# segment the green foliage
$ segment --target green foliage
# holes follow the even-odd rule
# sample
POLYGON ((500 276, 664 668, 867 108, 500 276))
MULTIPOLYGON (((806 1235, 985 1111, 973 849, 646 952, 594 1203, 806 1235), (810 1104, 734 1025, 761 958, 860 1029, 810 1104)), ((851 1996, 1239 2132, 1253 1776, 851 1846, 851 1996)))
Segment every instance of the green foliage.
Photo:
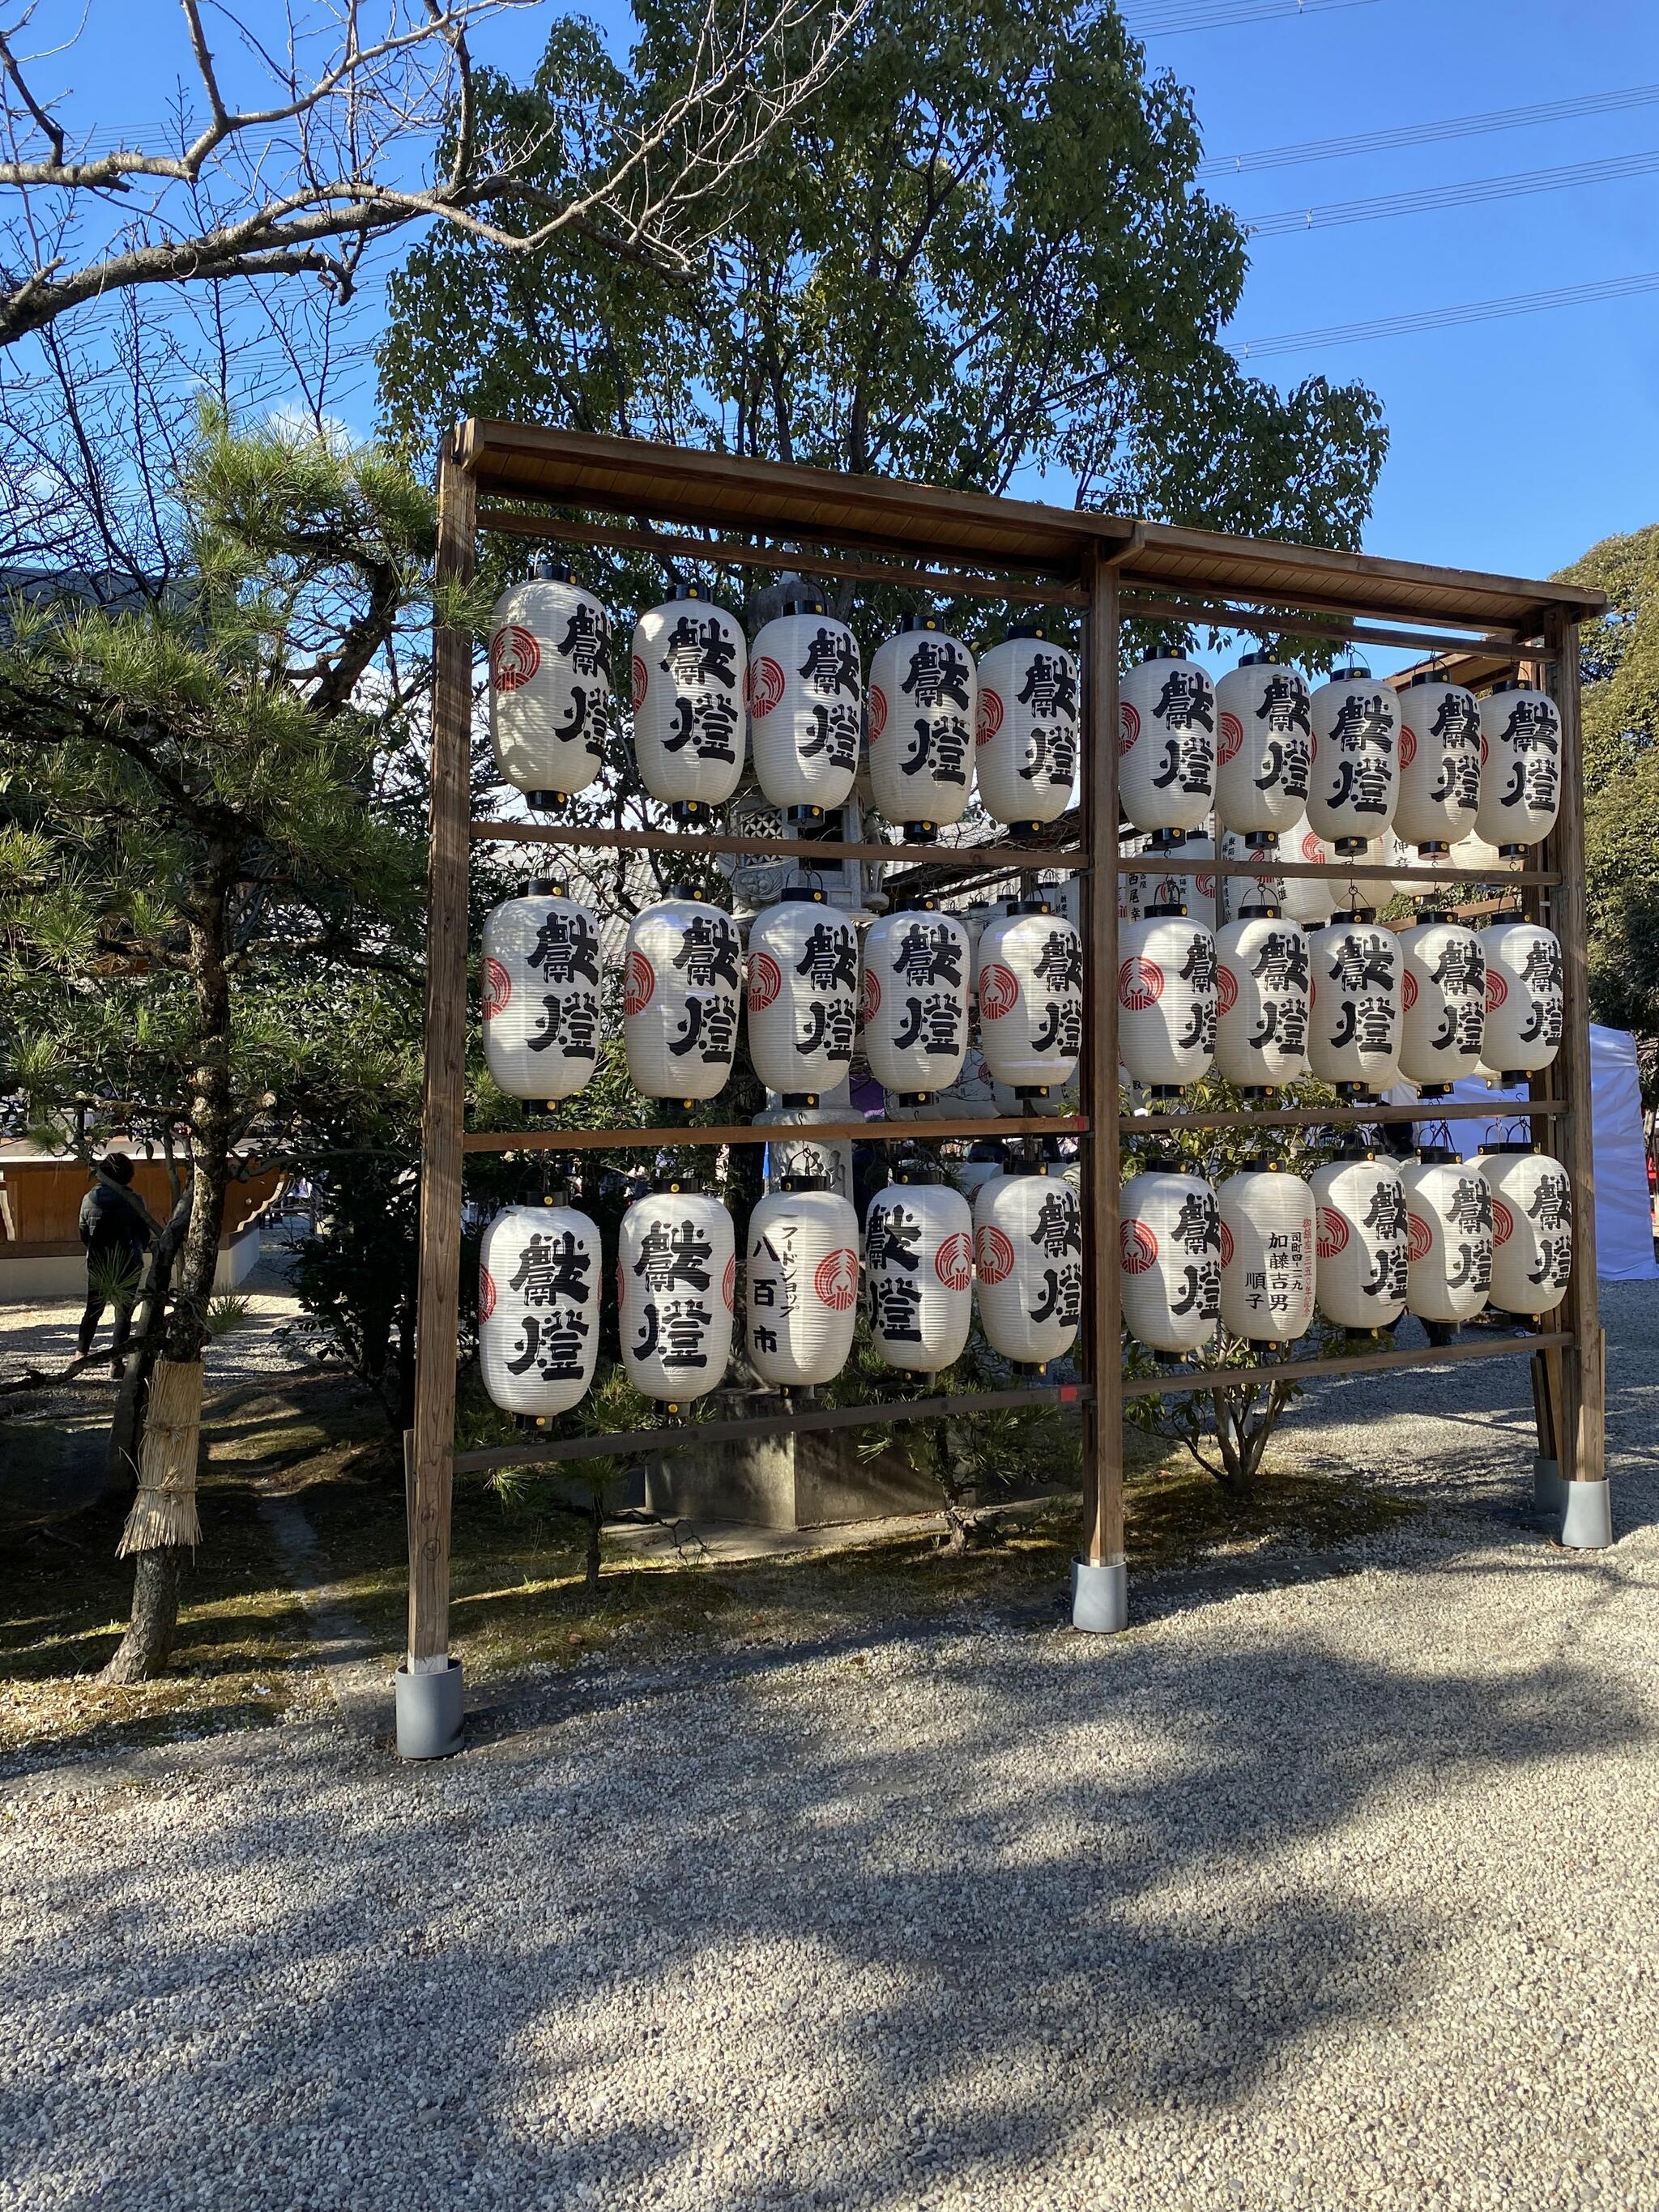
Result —
MULTIPOLYGON (((1054 470, 1078 483, 1082 503, 1321 543, 1356 545, 1387 441, 1372 394, 1313 377, 1287 395, 1245 374, 1218 341, 1246 274, 1245 241, 1234 217, 1194 184, 1201 143, 1189 95, 1168 73, 1148 76, 1143 50, 1099 0, 1032 9, 1011 0, 902 0, 866 13, 834 77, 796 118, 707 202, 708 251, 688 279, 628 266, 574 234, 538 261, 504 254, 455 228, 431 234, 391 282, 392 319, 380 353, 384 417, 398 444, 423 456, 457 415, 501 415, 1001 492, 1023 471, 1054 470)), ((647 125, 674 95, 684 25, 663 0, 635 0, 640 39, 628 71, 609 60, 592 26, 562 21, 527 85, 487 75, 478 85, 480 127, 541 143, 546 187, 557 191, 598 149, 577 143, 569 118, 597 110, 647 125)))

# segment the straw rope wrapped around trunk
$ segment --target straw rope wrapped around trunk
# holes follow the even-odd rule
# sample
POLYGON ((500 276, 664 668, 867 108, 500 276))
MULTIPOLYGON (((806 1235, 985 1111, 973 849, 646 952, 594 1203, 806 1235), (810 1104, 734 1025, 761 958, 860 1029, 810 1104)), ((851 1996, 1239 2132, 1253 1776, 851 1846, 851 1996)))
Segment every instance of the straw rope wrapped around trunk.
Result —
POLYGON ((162 1359, 157 1361, 151 1381, 139 1467, 139 1486, 118 1547, 118 1558, 152 1550, 198 1546, 201 1536, 197 1502, 198 1444, 204 1370, 201 1362, 175 1363, 162 1359))

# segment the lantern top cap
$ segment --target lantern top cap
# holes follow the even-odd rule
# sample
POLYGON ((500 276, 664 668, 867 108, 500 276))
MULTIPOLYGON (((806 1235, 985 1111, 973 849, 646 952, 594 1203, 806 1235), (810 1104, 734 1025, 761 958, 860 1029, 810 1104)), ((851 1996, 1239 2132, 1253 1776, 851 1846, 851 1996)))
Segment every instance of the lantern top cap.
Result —
POLYGON ((825 616, 828 612, 827 604, 817 595, 806 594, 786 599, 781 612, 786 617, 799 614, 825 616))
POLYGON ((568 1184, 561 1178, 550 1180, 545 1188, 539 1193, 538 1203, 543 1208, 561 1207, 568 1203, 570 1194, 568 1184))
POLYGON ((1192 1172, 1176 1153, 1168 1148, 1154 1148, 1147 1152, 1140 1162, 1138 1172, 1189 1176, 1192 1172))
POLYGON ((1332 923, 1348 925, 1358 923, 1369 924, 1376 920, 1376 908, 1369 907, 1356 906, 1350 908, 1334 912, 1332 923))
POLYGON ((1416 926, 1443 925, 1450 921, 1452 917, 1449 910, 1437 905, 1419 908, 1416 916, 1416 926))
POLYGON ((544 555, 538 557, 532 564, 530 580, 537 581, 573 582, 573 572, 568 564, 550 556, 544 555))
POLYGON ((1256 898, 1250 898, 1240 902, 1239 920, 1265 919, 1276 920, 1281 918, 1282 909, 1279 902, 1268 896, 1256 898))
POLYGON ((1011 902, 1009 911, 1011 917, 1035 914, 1051 915, 1055 911, 1051 899, 1039 893, 1034 894, 1011 902))
POLYGON ((1039 622, 1023 622, 1011 624, 1005 634, 1006 641, 1049 641, 1049 630, 1048 626, 1039 622))
POLYGON ((666 895, 668 900, 700 904, 708 903, 701 893, 696 887, 683 882, 670 884, 666 895))
POLYGON ((1148 905, 1144 911, 1146 919, 1183 917, 1188 914, 1185 901, 1161 899, 1148 905))
POLYGON ((938 902, 932 894, 923 891, 901 892, 893 909, 894 913, 921 912, 933 912, 938 910, 938 902))
POLYGON ((523 895, 532 896, 567 897, 568 890, 566 879, 555 876, 536 875, 527 879, 523 895))
POLYGON ((1168 659, 1182 660, 1187 657, 1180 647, 1160 644, 1146 649, 1142 655, 1142 664, 1168 659))
POLYGON ((830 1178, 826 1175, 793 1171, 778 1177, 776 1187, 781 1193, 792 1194, 830 1190, 831 1187, 830 1178))
POLYGON ((1263 1153, 1257 1152, 1249 1155, 1243 1159, 1237 1173, 1273 1173, 1281 1171, 1281 1164, 1263 1153))
POLYGON ((1496 682, 1492 688, 1493 695, 1534 690, 1534 688, 1518 677, 1510 677, 1496 682))
POLYGON ((1247 653, 1242 656, 1237 665, 1241 668, 1277 664, 1277 654, 1269 649, 1262 648, 1247 653))
POLYGON ((696 1178, 685 1176, 662 1176, 653 1180, 650 1187, 651 1195, 699 1196, 702 1194, 701 1186, 696 1178))
POLYGON ((1522 909, 1516 908, 1498 913, 1492 915, 1487 927, 1492 928, 1527 922, 1528 918, 1522 909))
POLYGON ((916 1159, 900 1162, 893 1172, 892 1185, 933 1186, 943 1185, 945 1180, 945 1170, 934 1162, 916 1159))
POLYGON ((935 631, 941 628, 937 617, 912 611, 902 616, 900 622, 899 634, 903 635, 922 630, 935 631))
POLYGON ((662 604, 672 604, 687 600, 707 601, 708 595, 703 586, 694 582, 674 581, 668 587, 662 604))
POLYGON ((821 904, 827 903, 827 893, 820 887, 797 881, 786 884, 779 892, 777 902, 802 902, 821 904))
POLYGON ((1340 1146, 1336 1158, 1341 1161, 1368 1162, 1375 1159, 1376 1154, 1374 1146, 1357 1138, 1349 1138, 1340 1146))
POLYGON ((1507 1155, 1535 1154, 1539 1149, 1535 1140, 1531 1139, 1521 1139, 1484 1143, 1478 1148, 1482 1155, 1504 1154, 1507 1155))
POLYGON ((1454 1147, 1448 1145, 1419 1145, 1417 1149, 1418 1161, 1423 1164, 1442 1164, 1457 1162, 1460 1157, 1454 1147))
POLYGON ((1358 661, 1352 661, 1333 670, 1330 681, 1340 682, 1357 679, 1371 680, 1371 672, 1367 665, 1358 661))

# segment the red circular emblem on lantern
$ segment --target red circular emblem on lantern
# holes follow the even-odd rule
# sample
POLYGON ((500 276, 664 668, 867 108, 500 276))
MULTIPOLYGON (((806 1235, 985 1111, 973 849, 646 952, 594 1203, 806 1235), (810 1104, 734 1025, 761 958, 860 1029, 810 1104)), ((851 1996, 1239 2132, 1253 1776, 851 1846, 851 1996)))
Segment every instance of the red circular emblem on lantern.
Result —
POLYGON ((1223 964, 1218 969, 1218 1012, 1223 1014, 1230 1012, 1237 1004, 1238 994, 1238 984, 1237 976, 1230 968, 1223 964))
POLYGON ((1401 768, 1410 765, 1414 758, 1417 747, 1416 736, 1409 722, 1402 721, 1399 741, 1399 758, 1401 768))
POLYGON ((489 665, 492 685, 498 693, 507 694, 517 690, 536 675, 540 665, 540 650, 534 635, 519 624, 507 624, 491 638, 489 665))
POLYGON ((1494 1194, 1492 1200, 1494 1242, 1498 1245, 1505 1244, 1514 1232, 1515 1224, 1513 1214, 1502 1199, 1494 1194))
POLYGON ((751 715, 757 720, 764 718, 780 703, 785 690, 785 674, 778 662, 769 656, 763 656, 751 665, 748 678, 751 715))
POLYGON ((868 735, 872 742, 881 735, 887 720, 888 704, 885 694, 881 687, 872 685, 868 696, 868 735))
POLYGON ((511 975, 503 963, 492 957, 485 959, 483 970, 483 1018, 488 1022, 503 1012, 512 999, 511 975))
POLYGON ((1320 1260, 1329 1260, 1345 1249, 1349 1241, 1350 1231, 1345 1218, 1332 1207, 1320 1206, 1316 1212, 1316 1257, 1320 1260))
POLYGON ((751 956, 749 964, 747 991, 748 1009, 751 1014, 766 1010, 777 1000, 781 988, 781 974, 778 963, 771 954, 763 951, 751 956))
POLYGON ((654 988, 654 971, 647 957, 640 948, 635 947, 628 952, 625 963, 623 1009, 625 1015, 631 1017, 642 1012, 651 1000, 654 988))
POLYGON ((838 1248, 820 1259, 814 1273, 814 1290, 819 1300, 832 1310, 840 1313, 850 1310, 855 1300, 858 1273, 857 1255, 849 1248, 838 1248))
POLYGON ((1202 897, 1213 898, 1216 891, 1216 878, 1213 875, 1198 874, 1192 879, 1197 894, 1202 897))
POLYGON ((1224 1270, 1231 1265, 1235 1249, 1234 1241, 1229 1224, 1224 1218, 1220 1224, 1220 1243, 1221 1262, 1224 1270))
POLYGON ((633 710, 637 713, 644 700, 647 687, 647 672, 645 662, 639 655, 634 655, 631 661, 631 699, 633 710))
POLYGON ((1119 744, 1120 757, 1127 755, 1133 747, 1139 738, 1140 728, 1140 719, 1138 711, 1132 703, 1125 701, 1121 702, 1121 722, 1119 744))
POLYGON ((1302 841, 1301 850, 1304 860, 1309 864, 1323 865, 1327 861, 1328 856, 1322 843, 1316 835, 1310 830, 1304 835, 1302 841))
POLYGON ((1004 705, 1000 696, 994 690, 981 685, 979 691, 976 716, 976 741, 979 745, 988 744, 1001 726, 1004 718, 1004 705))
POLYGON ((495 1282, 488 1269, 480 1267, 478 1306, 480 1321, 488 1321, 492 1316, 496 1304, 496 1292, 495 1282))
POLYGON ((1408 1010, 1415 1005, 1419 995, 1416 980, 1408 966, 1402 975, 1402 1000, 1404 1007, 1408 1010))
POLYGON ((1161 968, 1154 962, 1139 956, 1133 956, 1121 963, 1119 974, 1118 994, 1121 1006, 1129 1011, 1145 1011, 1161 998, 1165 981, 1161 968))
POLYGON ((949 1290, 958 1292, 967 1289, 972 1279, 972 1249, 969 1237, 964 1232, 957 1231, 944 1239, 936 1255, 935 1270, 941 1283, 949 1290))
POLYGON ((1224 710, 1219 716, 1219 733, 1218 747, 1218 760, 1224 763, 1231 760, 1241 749, 1244 734, 1242 722, 1238 717, 1224 710))
POLYGON ((1015 1257, 1014 1248, 1007 1235, 995 1224, 988 1223, 980 1226, 976 1239, 975 1261, 981 1282, 994 1285, 1006 1279, 1012 1271, 1015 1257))
POLYGON ((1123 1272, 1133 1275, 1143 1273, 1152 1267, 1158 1256, 1158 1246, 1155 1233, 1144 1222, 1126 1220, 1121 1223, 1119 1235, 1121 1261, 1123 1272))
POLYGON ((1413 1261, 1421 1261, 1428 1257, 1432 1249, 1432 1233, 1429 1224, 1413 1212, 1408 1214, 1409 1259, 1413 1261))
POLYGON ((736 1273, 736 1262, 734 1255, 727 1259, 722 1282, 722 1293, 728 1312, 734 1310, 736 1273))
POLYGON ((867 967, 863 969, 860 1012, 861 1023, 866 1027, 872 1022, 880 1006, 882 996, 878 979, 874 970, 867 967))
POLYGON ((1486 1007, 1489 1013, 1505 1003, 1508 994, 1508 988, 1504 977, 1495 968, 1489 966, 1486 972, 1486 1007))
POLYGON ((979 1004, 981 1020, 999 1020, 1012 1011, 1019 999, 1018 980, 1011 969, 1000 963, 993 963, 981 969, 979 980, 979 1004))

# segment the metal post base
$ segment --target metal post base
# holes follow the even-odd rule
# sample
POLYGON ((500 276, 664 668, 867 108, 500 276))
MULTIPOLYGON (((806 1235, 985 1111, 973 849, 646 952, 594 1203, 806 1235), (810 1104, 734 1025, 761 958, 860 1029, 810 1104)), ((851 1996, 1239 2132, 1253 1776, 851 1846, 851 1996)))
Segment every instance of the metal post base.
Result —
POLYGON ((1604 1480, 1567 1482, 1563 1486, 1565 1499, 1561 1539, 1563 1546, 1572 1548, 1603 1548, 1613 1543, 1609 1484, 1604 1480))
POLYGON ((1567 1502, 1567 1486, 1560 1473, 1559 1462, 1553 1456, 1535 1453, 1534 1459, 1534 1500, 1535 1508, 1541 1513, 1558 1517, 1565 1513, 1567 1502))
POLYGON ((447 1757, 461 1750, 463 1740, 464 1692, 462 1662, 448 1657, 438 1672, 411 1674, 406 1665, 399 1665, 395 1676, 396 1738, 398 1753, 404 1759, 421 1760, 447 1757))
POLYGON ((1110 1564, 1093 1564, 1074 1559, 1072 1571, 1072 1618, 1075 1629, 1093 1633, 1115 1633, 1127 1627, 1127 1565, 1121 1560, 1110 1564))

